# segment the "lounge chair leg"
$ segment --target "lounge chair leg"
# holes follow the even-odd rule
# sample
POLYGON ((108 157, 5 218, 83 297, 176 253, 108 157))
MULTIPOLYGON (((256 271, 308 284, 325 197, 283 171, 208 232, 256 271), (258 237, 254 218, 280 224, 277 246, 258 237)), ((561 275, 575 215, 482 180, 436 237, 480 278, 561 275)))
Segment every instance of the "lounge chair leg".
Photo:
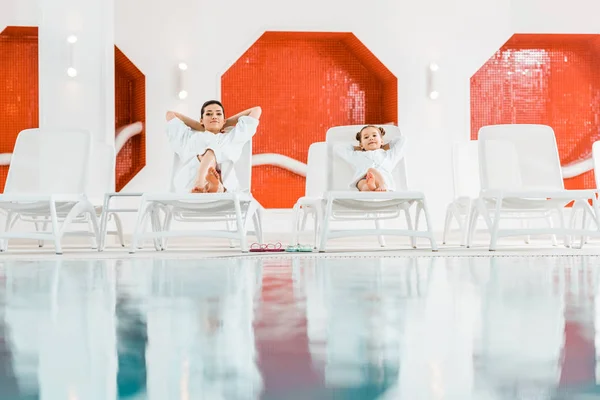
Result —
MULTIPOLYGON (((18 219, 18 214, 17 214, 13 212, 9 212, 6 217, 5 228, 4 232, 6 233, 10 231, 14 225, 16 220, 18 219)), ((9 239, 7 238, 3 240, 2 239, 1 247, 1 251, 3 252, 7 251, 9 239)))
MULTIPOLYGON (((522 220, 521 223, 521 227, 527 229, 529 228, 529 222, 526 220, 522 220)), ((530 244, 531 236, 532 235, 526 235, 525 238, 524 242, 529 245, 530 244)))
POLYGON ((263 243, 263 242, 262 221, 259 209, 258 211, 257 209, 252 218, 253 218, 254 229, 255 231, 258 243, 263 243))
POLYGON ((302 211, 302 207, 297 204, 295 204, 293 208, 293 227, 291 244, 293 245, 298 244, 299 236, 299 232, 300 214, 302 211))
MULTIPOLYGON (((168 207, 164 209, 165 214, 164 221, 164 225, 160 228, 163 232, 167 232, 170 230, 173 219, 173 215, 172 210, 168 207)), ((160 241, 161 251, 163 251, 167 250, 168 240, 169 242, 169 236, 165 236, 160 238, 160 241)))
POLYGON ((306 224, 308 216, 308 211, 307 213, 305 209, 305 212, 303 214, 302 223, 301 221, 300 231, 304 231, 306 228, 306 224))
POLYGON ((109 206, 110 202, 110 198, 107 194, 104 199, 102 211, 100 219, 100 242, 98 245, 98 250, 103 251, 105 247, 108 219, 108 214, 107 210, 109 206))
POLYGON ((489 251, 495 251, 497 242, 498 236, 500 217, 500 212, 502 204, 502 198, 496 199, 496 203, 493 224, 492 222, 491 237, 490 242, 489 251))
MULTIPOLYGON (((566 231, 566 224, 563 212, 564 211, 559 208, 557 209, 560 225, 560 229, 564 231, 566 231)), ((565 234, 563 237, 565 247, 570 248, 571 246, 571 240, 569 235, 565 234)))
POLYGON ((320 241, 319 252, 326 252, 326 245, 328 237, 330 220, 331 215, 332 211, 332 201, 328 199, 327 203, 326 208, 323 219, 322 229, 320 241))
POLYGON ((101 251, 100 249, 101 239, 102 241, 97 217, 96 212, 92 204, 89 204, 88 207, 89 211, 88 213, 90 220, 90 222, 94 236, 94 238, 93 242, 95 242, 99 251, 101 251))
POLYGON ((143 197, 142 197, 139 208, 138 212, 138 216, 135 227, 132 237, 132 240, 129 252, 131 254, 135 254, 138 244, 139 239, 140 231, 145 231, 146 214, 150 211, 148 210, 149 206, 143 197))
MULTIPOLYGON (((98 240, 95 235, 90 239, 91 247, 94 250, 101 251, 99 245, 100 245, 98 240)), ((94 230, 92 223, 91 216, 90 219, 88 221, 88 230, 89 228, 91 232, 92 231, 94 230)))
MULTIPOLYGON (((406 222, 408 230, 413 231, 417 231, 416 225, 413 229, 412 221, 409 208, 405 208, 404 210, 406 222)), ((418 248, 417 247, 417 239, 415 236, 411 236, 410 239, 411 247, 414 249, 418 248)), ((416 211, 417 215, 420 211, 420 209, 417 205, 416 211)))
POLYGON ((451 207, 448 207, 446 211, 445 222, 443 234, 443 242, 442 242, 445 246, 447 239, 447 235, 450 229, 451 224, 452 220, 452 215, 451 207))
POLYGON ((426 202, 423 199, 422 205, 422 209, 425 217, 427 228, 428 233, 429 235, 430 245, 433 252, 437 252, 438 250, 437 244, 434 237, 433 229, 430 216, 426 202))
MULTIPOLYGON (((41 232, 46 231, 48 222, 46 218, 44 218, 42 229, 41 232)), ((44 246, 45 242, 44 240, 38 240, 38 247, 42 248, 44 246)), ((38 232, 40 231, 39 222, 34 222, 36 230, 38 232)))
MULTIPOLYGON (((386 246, 385 237, 382 235, 378 235, 378 241, 381 247, 385 247, 386 246)), ((375 225, 377 230, 381 230, 381 221, 377 219, 375 221, 375 225)))
POLYGON ((52 230, 54 238, 55 248, 55 252, 58 256, 62 254, 62 250, 59 232, 58 220, 55 201, 51 199, 50 204, 50 210, 51 216, 52 230))
POLYGON ((467 249, 472 247, 473 238, 477 224, 477 221, 479 216, 479 212, 477 206, 473 207, 470 214, 467 235, 466 245, 467 249))
POLYGON ((472 207, 470 203, 469 204, 469 205, 467 213, 465 216, 460 234, 461 234, 460 245, 460 246, 464 247, 467 246, 468 240, 469 230, 471 226, 471 219, 473 214, 472 211, 472 207))
POLYGON ((318 244, 318 238, 321 220, 321 214, 320 209, 318 206, 313 213, 314 223, 314 239, 313 248, 317 250, 318 244))
MULTIPOLYGON (((113 216, 117 232, 117 234, 121 247, 125 247, 125 243, 123 235, 122 223, 120 217, 115 213, 114 212, 113 216)), ((105 235, 101 240, 105 241, 105 235)))
POLYGON ((241 250, 244 254, 248 252, 248 246, 246 238, 245 227, 242 216, 241 206, 240 202, 239 197, 236 196, 234 200, 234 207, 235 207, 237 227, 239 236, 241 250))

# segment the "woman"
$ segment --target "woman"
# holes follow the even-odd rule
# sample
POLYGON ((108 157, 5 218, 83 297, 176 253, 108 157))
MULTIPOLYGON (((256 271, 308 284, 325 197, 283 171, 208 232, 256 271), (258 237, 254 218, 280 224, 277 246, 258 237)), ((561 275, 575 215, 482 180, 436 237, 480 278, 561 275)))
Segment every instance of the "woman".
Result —
POLYGON ((184 165, 175 173, 174 184, 178 192, 205 193, 217 193, 237 189, 237 179, 232 171, 223 183, 219 167, 222 162, 236 162, 240 157, 243 147, 255 135, 262 111, 260 107, 254 107, 226 119, 223 106, 218 100, 209 100, 202 105, 200 121, 193 119, 172 111, 167 112, 166 117, 168 122, 167 133, 171 145, 182 161, 184 165))

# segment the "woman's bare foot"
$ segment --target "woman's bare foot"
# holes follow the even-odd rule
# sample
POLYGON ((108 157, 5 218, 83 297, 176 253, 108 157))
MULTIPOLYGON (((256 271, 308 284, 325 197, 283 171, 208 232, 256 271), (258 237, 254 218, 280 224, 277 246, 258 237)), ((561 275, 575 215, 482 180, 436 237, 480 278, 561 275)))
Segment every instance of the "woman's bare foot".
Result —
POLYGON ((220 193, 224 191, 223 186, 220 181, 220 177, 218 173, 214 167, 209 167, 206 177, 207 184, 206 191, 208 193, 220 193))
POLYGON ((374 175, 370 172, 368 172, 365 177, 367 185, 370 191, 375 191, 377 188, 374 175))
POLYGON ((206 179, 203 179, 205 178, 199 175, 199 174, 199 170, 196 176, 193 188, 190 193, 206 193, 206 189, 207 185, 206 179))
POLYGON ((380 192, 384 192, 388 191, 387 186, 383 185, 380 186, 375 189, 375 191, 380 192))
POLYGON ((191 193, 206 193, 206 189, 205 187, 195 186, 191 191, 191 193))

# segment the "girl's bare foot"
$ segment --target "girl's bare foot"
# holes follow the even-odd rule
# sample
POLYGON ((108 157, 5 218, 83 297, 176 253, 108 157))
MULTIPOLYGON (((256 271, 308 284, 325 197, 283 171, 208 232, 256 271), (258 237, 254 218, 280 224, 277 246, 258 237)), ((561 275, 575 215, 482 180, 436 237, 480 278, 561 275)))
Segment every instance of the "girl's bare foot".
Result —
POLYGON ((375 189, 375 191, 380 192, 386 192, 388 190, 386 186, 384 185, 380 186, 375 189))
POLYGON ((356 187, 357 187, 359 191, 369 191, 369 189, 366 182, 366 179, 362 179, 357 183, 356 187))
POLYGON ((206 193, 220 193, 224 191, 222 185, 220 181, 220 177, 218 173, 214 167, 209 167, 206 177, 207 184, 206 193))
POLYGON ((205 187, 195 186, 191 191, 191 193, 206 193, 206 189, 205 187))
POLYGON ((374 175, 370 172, 368 172, 365 177, 367 184, 368 187, 370 191, 375 191, 377 188, 374 175))

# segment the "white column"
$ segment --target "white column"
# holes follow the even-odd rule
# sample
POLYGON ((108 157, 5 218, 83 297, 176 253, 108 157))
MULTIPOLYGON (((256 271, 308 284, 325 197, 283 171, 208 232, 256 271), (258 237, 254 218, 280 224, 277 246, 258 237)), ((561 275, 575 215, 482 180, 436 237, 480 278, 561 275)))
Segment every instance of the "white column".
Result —
POLYGON ((40 128, 82 128, 90 130, 98 141, 114 142, 114 0, 39 0, 40 13, 39 36, 39 82, 40 128), (77 41, 73 46, 73 66, 77 71, 77 77, 69 77, 66 72, 69 67, 69 44, 66 39, 71 35, 76 35, 77 41))

